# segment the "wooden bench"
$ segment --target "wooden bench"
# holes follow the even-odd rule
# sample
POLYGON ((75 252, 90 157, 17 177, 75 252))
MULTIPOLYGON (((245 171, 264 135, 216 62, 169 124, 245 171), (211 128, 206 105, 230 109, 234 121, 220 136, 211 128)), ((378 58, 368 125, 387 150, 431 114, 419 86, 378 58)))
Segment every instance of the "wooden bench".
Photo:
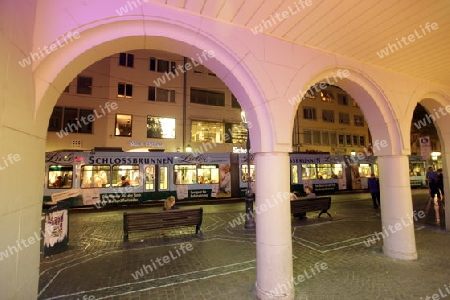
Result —
POLYGON ((331 197, 320 197, 318 198, 314 198, 302 199, 294 200, 290 201, 291 211, 292 214, 311 212, 316 211, 320 211, 318 218, 325 212, 332 220, 332 216, 328 213, 328 209, 330 209, 331 205, 331 197))
POLYGON ((203 213, 203 207, 198 209, 181 209, 157 212, 150 212, 130 213, 124 212, 123 217, 123 241, 127 243, 129 236, 129 232, 138 231, 144 231, 158 229, 163 229, 171 227, 192 226, 196 225, 196 234, 202 236, 200 229, 202 223, 203 213))

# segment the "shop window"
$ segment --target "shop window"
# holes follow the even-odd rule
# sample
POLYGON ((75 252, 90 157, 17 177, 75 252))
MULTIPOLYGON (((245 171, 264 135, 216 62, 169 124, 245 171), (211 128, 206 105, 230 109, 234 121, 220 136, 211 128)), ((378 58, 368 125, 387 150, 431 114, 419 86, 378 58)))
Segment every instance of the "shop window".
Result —
POLYGON ((73 176, 73 166, 71 165, 51 165, 50 167, 49 165, 48 179, 48 183, 47 187, 50 189, 68 189, 72 188, 73 176))
POLYGON ((110 170, 110 165, 84 165, 81 167, 80 184, 81 188, 102 188, 109 187, 111 183, 110 170))
POLYGON ((202 141, 208 142, 223 143, 224 127, 223 123, 216 122, 196 121, 192 121, 191 126, 191 141, 194 142, 204 142, 202 141))
POLYGON ((115 135, 116 136, 122 136, 131 137, 132 135, 132 115, 116 114, 115 135))
POLYGON ((175 139, 175 118, 167 118, 152 116, 147 116, 147 138, 158 138, 175 139))

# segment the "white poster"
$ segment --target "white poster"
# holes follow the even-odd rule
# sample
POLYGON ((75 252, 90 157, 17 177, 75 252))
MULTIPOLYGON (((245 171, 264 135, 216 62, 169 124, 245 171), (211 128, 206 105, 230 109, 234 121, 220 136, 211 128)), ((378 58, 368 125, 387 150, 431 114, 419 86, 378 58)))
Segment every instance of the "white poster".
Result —
POLYGON ((423 158, 423 159, 428 161, 430 159, 431 153, 431 146, 430 137, 428 136, 423 136, 425 137, 420 137, 420 145, 421 155, 423 158))
POLYGON ((177 187, 177 198, 180 199, 188 198, 188 186, 186 185, 176 185, 177 187))

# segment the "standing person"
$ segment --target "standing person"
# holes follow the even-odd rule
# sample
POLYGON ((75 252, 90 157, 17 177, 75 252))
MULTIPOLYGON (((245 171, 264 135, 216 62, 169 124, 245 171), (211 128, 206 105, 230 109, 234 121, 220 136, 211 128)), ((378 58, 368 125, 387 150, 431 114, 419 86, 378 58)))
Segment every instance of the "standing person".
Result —
POLYGON ((373 204, 374 209, 375 209, 379 208, 380 204, 380 189, 378 177, 377 179, 373 173, 372 173, 370 178, 368 180, 368 188, 372 198, 373 204))
POLYGON ((430 195, 430 199, 434 199, 434 196, 437 195, 438 199, 441 199, 437 181, 437 174, 438 173, 434 172, 433 167, 430 166, 426 174, 426 178, 428 182, 429 189, 430 195))
POLYGON ((443 175, 442 168, 439 168, 437 171, 437 181, 436 179, 437 185, 437 189, 439 190, 440 194, 441 201, 444 202, 444 194, 443 179, 443 175))

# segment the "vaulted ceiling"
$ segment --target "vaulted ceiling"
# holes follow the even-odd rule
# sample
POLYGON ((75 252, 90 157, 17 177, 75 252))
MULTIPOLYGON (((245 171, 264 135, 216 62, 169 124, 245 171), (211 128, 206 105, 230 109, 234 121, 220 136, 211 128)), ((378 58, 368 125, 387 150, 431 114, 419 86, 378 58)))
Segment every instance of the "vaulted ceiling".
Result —
POLYGON ((351 58, 410 76, 441 84, 450 87, 447 76, 450 76, 450 0, 444 0, 307 0, 147 0, 150 2, 183 10, 225 23, 260 31, 258 34, 265 34, 351 58))

